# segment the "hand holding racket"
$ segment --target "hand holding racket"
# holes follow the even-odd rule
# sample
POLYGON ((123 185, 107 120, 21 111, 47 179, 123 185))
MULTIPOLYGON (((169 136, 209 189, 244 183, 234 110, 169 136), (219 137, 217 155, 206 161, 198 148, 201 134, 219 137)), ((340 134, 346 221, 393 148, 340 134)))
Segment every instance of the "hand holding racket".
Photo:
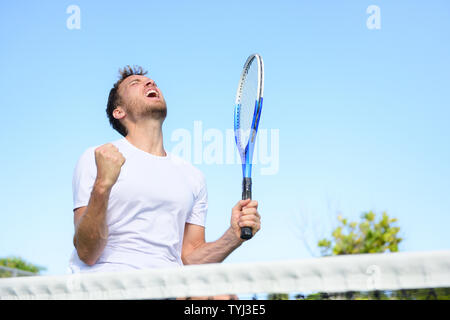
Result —
MULTIPOLYGON (((234 121, 234 128, 236 143, 242 161, 243 179, 243 184, 242 199, 252 199, 252 186, 251 173, 253 153, 261 112, 263 100, 264 78, 264 70, 263 61, 260 55, 256 54, 252 54, 247 60, 242 71, 237 91, 235 104, 234 121)), ((244 226, 241 230, 241 238, 247 240, 252 238, 252 229, 244 226)))

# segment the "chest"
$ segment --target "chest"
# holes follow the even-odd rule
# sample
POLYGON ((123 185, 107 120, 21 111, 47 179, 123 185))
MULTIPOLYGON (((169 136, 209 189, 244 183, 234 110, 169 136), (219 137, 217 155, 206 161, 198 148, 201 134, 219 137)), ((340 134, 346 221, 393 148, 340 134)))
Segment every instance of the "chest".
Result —
POLYGON ((115 201, 147 207, 151 209, 157 209, 162 206, 166 209, 184 212, 188 212, 192 209, 195 198, 195 185, 190 177, 180 168, 175 165, 162 161, 149 162, 135 161, 131 158, 126 161, 121 170, 118 180, 113 188, 111 192, 111 198, 115 201))

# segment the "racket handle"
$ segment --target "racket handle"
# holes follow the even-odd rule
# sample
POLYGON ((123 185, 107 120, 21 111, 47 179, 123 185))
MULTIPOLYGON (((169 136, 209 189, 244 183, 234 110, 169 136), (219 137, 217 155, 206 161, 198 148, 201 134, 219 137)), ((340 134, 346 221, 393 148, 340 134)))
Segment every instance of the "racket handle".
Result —
MULTIPOLYGON (((252 197, 252 190, 251 192, 252 187, 252 183, 251 178, 244 178, 243 181, 243 185, 242 200, 251 199, 252 197)), ((241 229, 241 239, 248 240, 252 238, 252 229, 249 227, 244 227, 242 228, 241 229)))

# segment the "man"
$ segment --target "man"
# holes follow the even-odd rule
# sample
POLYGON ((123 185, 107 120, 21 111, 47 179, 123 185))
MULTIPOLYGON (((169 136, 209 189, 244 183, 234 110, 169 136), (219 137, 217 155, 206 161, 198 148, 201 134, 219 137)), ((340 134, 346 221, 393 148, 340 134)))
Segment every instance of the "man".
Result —
POLYGON ((245 241, 240 238, 240 228, 246 226, 251 227, 254 234, 261 228, 257 202, 252 200, 241 200, 232 208, 230 226, 220 238, 213 242, 205 242, 205 221, 208 204, 205 178, 200 171, 188 163, 165 151, 163 144, 162 125, 167 113, 166 103, 162 93, 153 80, 145 76, 146 72, 140 67, 126 67, 120 71, 120 77, 110 92, 106 111, 111 125, 125 138, 100 146, 87 149, 80 158, 74 171, 73 184, 75 233, 73 241, 75 249, 70 262, 71 272, 125 271, 135 269, 176 267, 184 265, 221 262, 245 241))

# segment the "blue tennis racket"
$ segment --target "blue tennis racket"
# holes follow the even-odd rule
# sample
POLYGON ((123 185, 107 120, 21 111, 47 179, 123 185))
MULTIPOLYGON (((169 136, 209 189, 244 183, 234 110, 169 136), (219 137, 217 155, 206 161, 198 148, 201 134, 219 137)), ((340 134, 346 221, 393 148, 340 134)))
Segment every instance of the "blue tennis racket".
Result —
MULTIPOLYGON (((243 187, 242 196, 243 200, 252 198, 252 183, 251 174, 253 153, 263 101, 264 77, 264 70, 263 61, 260 55, 256 54, 251 54, 245 63, 240 79, 236 96, 234 118, 234 128, 236 144, 242 161, 243 180, 242 187, 243 187)), ((241 230, 241 238, 246 240, 251 239, 253 235, 251 227, 243 227, 241 230)))

